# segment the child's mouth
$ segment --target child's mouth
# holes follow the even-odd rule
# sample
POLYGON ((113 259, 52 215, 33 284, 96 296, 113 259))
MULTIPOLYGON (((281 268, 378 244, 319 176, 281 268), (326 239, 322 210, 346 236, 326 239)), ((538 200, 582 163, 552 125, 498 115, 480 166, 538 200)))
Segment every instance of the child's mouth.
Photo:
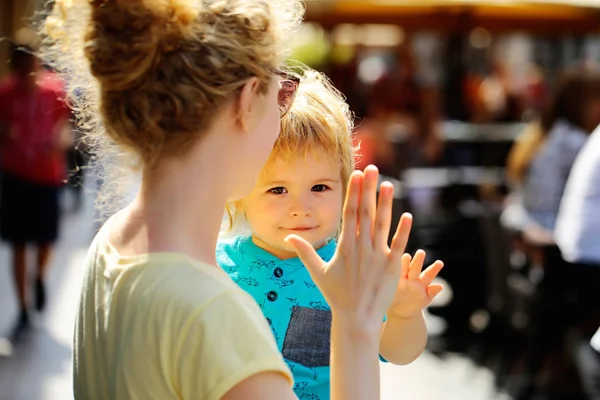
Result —
POLYGON ((287 230, 300 232, 307 231, 314 229, 316 227, 293 227, 295 228, 290 228, 287 230))

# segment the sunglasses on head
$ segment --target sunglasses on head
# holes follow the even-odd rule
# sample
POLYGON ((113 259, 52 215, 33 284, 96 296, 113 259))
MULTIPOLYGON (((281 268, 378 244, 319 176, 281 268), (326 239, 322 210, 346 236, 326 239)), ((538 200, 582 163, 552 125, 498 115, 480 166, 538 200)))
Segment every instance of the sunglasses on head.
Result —
POLYGON ((292 105, 296 95, 300 81, 300 78, 292 74, 282 71, 276 71, 276 75, 277 75, 279 79, 280 87, 278 94, 278 103, 280 111, 280 116, 282 117, 286 115, 290 109, 292 105))

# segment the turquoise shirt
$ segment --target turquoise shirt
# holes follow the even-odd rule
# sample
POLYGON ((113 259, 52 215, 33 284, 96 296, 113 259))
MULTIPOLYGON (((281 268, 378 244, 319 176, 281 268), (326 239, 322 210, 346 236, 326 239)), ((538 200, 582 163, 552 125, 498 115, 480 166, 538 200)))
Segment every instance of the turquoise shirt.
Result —
MULTIPOLYGON (((320 291, 312 280, 309 273, 298 258, 281 260, 255 245, 250 237, 238 237, 233 240, 220 242, 217 247, 217 262, 237 284, 254 298, 261 308, 271 327, 278 346, 294 376, 294 391, 300 400, 328 400, 330 396, 330 347, 331 311, 320 291)), ((335 253, 336 243, 332 241, 317 251, 325 261, 329 261, 335 253)))

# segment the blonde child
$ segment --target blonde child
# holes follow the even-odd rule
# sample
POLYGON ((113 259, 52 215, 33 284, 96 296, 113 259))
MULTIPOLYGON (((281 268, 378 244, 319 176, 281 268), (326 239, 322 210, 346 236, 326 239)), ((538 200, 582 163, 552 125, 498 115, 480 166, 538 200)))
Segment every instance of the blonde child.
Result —
MULTIPOLYGON (((301 80, 296 98, 289 112, 282 120, 280 133, 270 157, 250 195, 230 206, 232 229, 246 221, 252 234, 221 241, 217 248, 217 261, 233 280, 257 301, 271 327, 280 350, 294 375, 296 395, 301 399, 325 400, 330 398, 330 336, 332 320, 331 309, 292 246, 285 242, 289 234, 299 235, 313 246, 323 260, 330 261, 336 252, 336 239, 341 218, 345 188, 355 166, 355 151, 352 140, 352 123, 347 104, 324 76, 307 70, 301 80)), ((443 265, 439 260, 421 274, 425 253, 419 250, 413 259, 407 254, 402 259, 402 277, 398 284, 395 299, 383 324, 379 353, 387 360, 396 364, 408 364, 419 356, 424 349, 427 333, 422 311, 442 289, 441 285, 431 283, 443 265)))
MULTIPOLYGON (((83 122, 93 152, 110 172, 104 189, 114 189, 123 172, 120 160, 141 167, 141 186, 134 200, 105 223, 92 244, 85 262, 86 274, 78 307, 73 347, 74 399, 97 400, 188 400, 288 400, 294 398, 292 378, 257 304, 216 265, 215 252, 222 212, 227 202, 247 196, 279 133, 280 118, 289 110, 298 81, 279 71, 291 32, 300 22, 300 3, 293 0, 57 0, 45 23, 44 61, 67 74, 71 89, 80 95, 73 99, 78 119, 83 122)), ((393 187, 382 185, 379 205, 374 203, 378 174, 374 170, 354 174, 349 181, 339 255, 327 264, 318 260, 311 246, 293 235, 287 239, 301 252, 332 309, 332 397, 340 400, 379 399, 379 377, 377 365, 378 326, 395 292, 393 282, 401 272, 397 265, 410 228, 409 224, 400 225, 391 252, 382 240, 389 232, 393 187)))

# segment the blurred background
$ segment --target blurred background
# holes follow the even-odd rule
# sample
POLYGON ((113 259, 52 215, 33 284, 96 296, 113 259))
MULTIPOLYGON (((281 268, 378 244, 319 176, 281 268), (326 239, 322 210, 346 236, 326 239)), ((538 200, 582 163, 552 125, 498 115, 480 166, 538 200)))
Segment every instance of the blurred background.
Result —
MULTIPOLYGON (((361 167, 373 162, 397 188, 395 218, 405 211, 413 212, 415 223, 409 250, 426 249, 429 258, 446 262, 440 276, 447 289, 427 311, 430 338, 427 353, 407 367, 383 365, 383 399, 600 399, 600 356, 590 345, 585 328, 574 322, 573 313, 578 309, 576 284, 566 284, 569 278, 552 272, 566 263, 552 241, 553 224, 531 228, 526 206, 546 199, 545 187, 534 173, 550 133, 566 120, 574 122, 586 136, 600 123, 600 80, 594 75, 600 62, 600 0, 524 0, 520 1, 430 0, 306 0, 307 14, 301 30, 296 36, 292 58, 327 74, 345 96, 356 117, 356 137, 361 146, 361 167)), ((70 350, 74 313, 83 273, 79 267, 97 226, 92 203, 96 188, 94 171, 85 169, 85 151, 74 134, 64 156, 70 172, 67 184, 61 190, 61 232, 47 276, 48 308, 32 317, 31 328, 12 341, 19 315, 10 247, 0 246, 0 334, 7 338, 0 341, 0 400, 51 400, 72 398, 70 382, 70 350)), ((19 36, 38 3, 19 0, 0 1, 0 35, 20 43, 31 39, 19 36)), ((0 42, 0 77, 9 74, 10 40, 0 42)), ((544 158, 550 165, 560 162, 560 147, 544 158)), ((564 178, 547 174, 542 183, 564 178)), ((591 305, 597 316, 600 304, 591 305)))

